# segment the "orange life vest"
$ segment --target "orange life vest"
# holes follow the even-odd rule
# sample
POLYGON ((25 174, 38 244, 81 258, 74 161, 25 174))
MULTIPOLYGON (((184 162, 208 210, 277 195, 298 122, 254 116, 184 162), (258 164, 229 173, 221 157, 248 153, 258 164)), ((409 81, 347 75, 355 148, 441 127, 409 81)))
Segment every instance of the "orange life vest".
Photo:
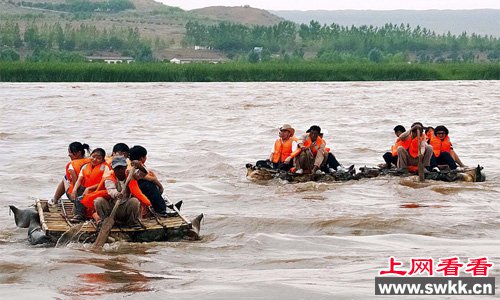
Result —
MULTIPOLYGON (((131 179, 128 186, 132 195, 136 197, 143 205, 147 206, 151 206, 151 203, 149 199, 143 194, 138 185, 138 184, 137 180, 133 179, 131 179)), ((112 180, 116 184, 118 181, 113 171, 109 172, 111 173, 107 180, 112 180)))
MULTIPOLYGON (((418 156, 418 137, 416 137, 410 140, 409 138, 407 141, 410 141, 408 151, 410 155, 414 158, 417 158, 418 156)), ((425 136, 423 133, 420 138, 423 143, 425 140, 425 136)))
POLYGON ((69 166, 71 165, 71 161, 69 162, 68 162, 65 168, 65 175, 67 180, 71 182, 71 175, 69 171, 69 166))
MULTIPOLYGON (((80 201, 87 209, 87 216, 92 214, 95 209, 94 206, 94 200, 100 197, 106 198, 107 199, 111 199, 106 189, 101 185, 103 189, 98 190, 88 194, 80 201)), ((133 179, 129 182, 129 187, 131 194, 137 198, 141 203, 146 206, 150 206, 151 204, 148 198, 143 194, 138 185, 137 180, 133 179)), ((116 185, 118 181, 113 171, 111 171, 108 177, 102 180, 112 180, 116 185)))
POLYGON ((111 199, 106 189, 102 190, 98 190, 89 193, 80 200, 81 204, 83 204, 86 208, 86 216, 90 218, 93 216, 91 215, 95 212, 94 201, 94 200, 100 197, 107 199, 111 199))
POLYGON ((429 142, 434 136, 432 132, 433 131, 428 131, 426 134, 426 140, 429 142))
POLYGON ((410 139, 403 141, 397 139, 395 143, 391 148, 392 155, 393 157, 397 156, 397 150, 399 146, 401 146, 407 150, 409 150, 408 149, 410 145, 411 141, 410 139))
POLYGON ((70 172, 69 171, 69 166, 72 165, 74 170, 76 174, 77 177, 83 165, 84 165, 91 162, 89 158, 83 158, 79 159, 76 159, 69 162, 66 166, 66 177, 70 183, 67 193, 71 194, 73 190, 74 184, 72 181, 70 172))
POLYGON ((309 147, 310 147, 313 154, 316 155, 322 144, 326 144, 323 139, 322 139, 318 136, 314 144, 309 136, 304 143, 304 147, 308 148, 309 147))
POLYGON ((298 154, 297 151, 293 152, 293 142, 297 142, 298 139, 295 137, 290 137, 288 140, 284 141, 280 138, 275 141, 273 154, 272 158, 272 162, 275 163, 284 162, 289 156, 294 157, 298 154))
POLYGON ((434 136, 433 138, 432 136, 430 143, 433 148, 434 156, 439 157, 441 153, 442 152, 450 152, 451 150, 452 145, 450 141, 449 136, 446 136, 444 140, 442 140, 434 136))
POLYGON ((96 166, 92 166, 91 162, 85 165, 87 166, 82 170, 84 179, 83 186, 85 187, 89 187, 98 184, 101 180, 103 176, 105 169, 107 165, 105 162, 102 163, 96 166))

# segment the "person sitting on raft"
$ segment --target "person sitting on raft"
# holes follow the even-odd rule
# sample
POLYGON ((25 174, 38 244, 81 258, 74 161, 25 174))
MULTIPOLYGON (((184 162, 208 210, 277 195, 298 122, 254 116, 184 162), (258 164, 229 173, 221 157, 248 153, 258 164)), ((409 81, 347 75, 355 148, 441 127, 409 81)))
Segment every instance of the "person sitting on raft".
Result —
POLYGON ((99 185, 105 172, 109 172, 109 167, 105 161, 105 151, 101 148, 97 148, 92 151, 90 158, 90 163, 85 164, 81 169, 76 183, 72 193, 71 194, 71 198, 74 202, 74 217, 69 221, 74 222, 80 222, 86 220, 86 208, 81 202, 87 195, 95 191, 99 185), (77 197, 77 191, 82 185, 85 189, 81 196, 83 197, 77 197))
MULTIPOLYGON (((391 165, 397 166, 398 157, 397 152, 397 148, 402 145, 402 141, 398 140, 397 138, 395 143, 391 148, 391 152, 386 152, 383 156, 383 158, 386 164, 385 163, 385 168, 389 169, 393 166, 391 165)), ((398 139, 400 135, 406 131, 405 127, 401 125, 398 125, 393 128, 395 134, 398 139)))
POLYGON ((99 197, 94 200, 94 206, 100 220, 103 220, 110 215, 116 201, 121 201, 115 216, 116 225, 126 226, 138 229, 142 228, 140 218, 143 214, 144 208, 141 212, 141 203, 145 209, 151 205, 147 197, 140 191, 137 181, 133 178, 128 185, 129 189, 128 192, 125 186, 127 175, 126 173, 128 164, 126 158, 122 156, 116 156, 112 158, 110 175, 104 179, 104 183, 107 194, 105 197, 99 197))
MULTIPOLYGON (((53 197, 49 202, 51 204, 57 204, 62 195, 66 193, 67 197, 70 198, 70 195, 77 180, 80 170, 82 166, 90 161, 90 159, 85 157, 85 151, 89 152, 89 145, 78 142, 72 142, 68 147, 68 156, 70 157, 71 161, 67 163, 65 175, 57 187, 53 197)), ((83 189, 81 189, 79 194, 81 195, 83 193, 83 189)))
MULTIPOLYGON (((164 189, 161 183, 154 172, 149 169, 147 174, 145 174, 144 178, 138 180, 138 184, 140 189, 145 196, 149 199, 154 210, 159 216, 166 217, 176 214, 167 212, 167 202, 162 196, 164 189)), ((130 148, 129 158, 133 161, 137 161, 143 165, 144 165, 147 159, 147 150, 141 146, 137 145, 130 148)), ((179 209, 183 202, 180 201, 174 205, 179 209)), ((169 206, 173 205, 169 203, 169 206)))
MULTIPOLYGON (((447 165, 452 170, 457 169, 457 165, 452 155, 453 149, 452 144, 449 137, 449 130, 445 126, 441 125, 435 128, 435 135, 431 139, 430 143, 433 148, 434 152, 434 156, 436 157, 436 161, 438 165, 447 165)), ((457 158, 459 162, 459 158, 457 157, 457 158)))
POLYGON ((320 170, 321 166, 326 163, 327 153, 325 149, 326 144, 323 139, 319 136, 321 132, 321 127, 314 125, 309 128, 309 133, 302 136, 301 140, 299 141, 298 148, 300 149, 300 153, 294 160, 294 164, 296 168, 296 174, 310 173, 315 174, 324 174, 324 172, 320 170))
POLYGON ((295 144, 297 143, 298 139, 294 136, 295 130, 290 124, 285 124, 279 128, 279 138, 275 141, 274 146, 274 150, 270 155, 269 159, 265 160, 261 160, 256 162, 256 166, 261 168, 280 169, 285 171, 289 171, 292 166, 292 161, 299 153, 296 148, 295 144))
MULTIPOLYGON (((327 155, 325 164, 322 164, 320 168, 322 172, 329 173, 333 173, 337 171, 349 171, 353 169, 355 165, 351 165, 348 170, 341 164, 338 161, 335 156, 331 151, 331 148, 327 147, 326 146, 326 142, 324 138, 324 134, 320 132, 319 136, 325 143, 325 149, 326 155, 327 155)), ((306 133, 310 133, 310 129, 307 129, 306 133)))
MULTIPOLYGON (((118 143, 113 146, 111 156, 106 156, 105 159, 106 163, 111 166, 112 161, 113 157, 118 156, 122 156, 126 158, 130 157, 129 156, 129 152, 130 150, 127 144, 123 143, 118 143)), ((128 168, 130 168, 131 167, 130 162, 131 161, 127 161, 128 163, 128 168)))
POLYGON ((429 126, 425 128, 426 140, 429 145, 430 143, 431 138, 434 136, 434 128, 431 126, 429 126))
POLYGON ((431 160, 433 156, 433 147, 427 144, 425 140, 425 135, 423 131, 424 126, 419 122, 412 123, 411 130, 406 131, 399 136, 397 140, 402 143, 397 149, 398 160, 397 163, 397 167, 401 169, 407 169, 412 166, 418 167, 418 158, 419 148, 418 150, 419 138, 421 142, 421 152, 423 156, 423 165, 427 171, 430 171, 437 166, 433 164, 431 167, 431 160), (418 132, 420 132, 420 137, 418 136, 418 132))

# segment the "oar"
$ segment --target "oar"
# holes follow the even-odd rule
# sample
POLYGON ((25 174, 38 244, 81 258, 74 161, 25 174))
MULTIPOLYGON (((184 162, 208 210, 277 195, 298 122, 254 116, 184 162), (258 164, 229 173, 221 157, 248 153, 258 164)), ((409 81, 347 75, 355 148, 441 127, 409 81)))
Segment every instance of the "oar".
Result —
MULTIPOLYGON (((183 221, 189 224, 191 224, 191 222, 186 218, 182 215, 181 214, 177 207, 174 205, 173 204, 173 209, 179 216, 183 221)), ((168 202, 173 203, 168 197, 169 196, 165 195, 164 196, 168 202)))
MULTIPOLYGON (((103 247, 106 242, 109 235, 115 223, 115 216, 117 212, 119 205, 126 199, 116 199, 115 204, 110 214, 106 219, 102 221, 103 223, 96 240, 94 243, 93 247, 99 249, 103 247)), ((135 167, 132 167, 129 171, 125 184, 125 190, 121 192, 128 197, 130 197, 130 192, 128 186, 133 177, 135 171, 135 167)))
POLYGON ((419 182, 424 182, 425 180, 424 174, 423 157, 421 149, 422 140, 421 137, 421 133, 419 127, 417 127, 417 131, 418 149, 418 170, 419 182))
MULTIPOLYGON (((200 223, 203 218, 203 214, 201 214, 194 219, 193 218, 193 222, 190 221, 182 215, 178 209, 174 204, 173 207, 174 211, 176 211, 180 218, 189 225, 191 226, 190 234, 189 235, 192 239, 197 240, 199 239, 200 223)), ((164 196, 170 203, 174 203, 167 197, 169 196, 165 195, 164 196)))

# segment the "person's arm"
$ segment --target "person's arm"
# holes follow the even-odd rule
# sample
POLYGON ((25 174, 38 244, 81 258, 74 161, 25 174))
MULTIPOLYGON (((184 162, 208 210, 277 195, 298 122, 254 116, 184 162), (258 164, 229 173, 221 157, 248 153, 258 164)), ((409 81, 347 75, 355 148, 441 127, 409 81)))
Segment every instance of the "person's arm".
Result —
POLYGON ((409 137, 410 135, 411 137, 411 133, 412 129, 410 129, 406 131, 399 136, 396 141, 406 141, 409 137))
POLYGON ((77 175, 75 170, 71 168, 67 171, 70 173, 70 177, 69 179, 71 183, 72 183, 74 187, 75 186, 76 182, 78 179, 78 175, 77 175))
POLYGON ((131 192, 140 202, 146 206, 151 206, 151 203, 149 199, 143 194, 138 185, 138 182, 135 180, 131 180, 129 184, 129 187, 131 192))
POLYGON ((153 171, 149 171, 147 175, 143 178, 145 179, 152 182, 157 186, 160 191, 160 193, 163 193, 163 187, 161 183, 158 179, 153 171))
POLYGON ((319 146, 319 149, 318 150, 322 149, 324 151, 326 147, 326 142, 323 141, 319 146))
POLYGON ((93 185, 86 188, 85 189, 82 195, 83 196, 85 196, 90 193, 96 190, 99 185, 99 183, 94 185, 93 185))
POLYGON ((116 199, 120 197, 121 197, 122 193, 120 192, 118 192, 116 185, 114 181, 109 179, 107 179, 104 181, 104 185, 109 195, 112 199, 116 199))
POLYGON ((309 135, 308 134, 304 134, 298 139, 297 140, 298 146, 297 144, 298 149, 302 149, 304 146, 304 144, 307 139, 309 135))

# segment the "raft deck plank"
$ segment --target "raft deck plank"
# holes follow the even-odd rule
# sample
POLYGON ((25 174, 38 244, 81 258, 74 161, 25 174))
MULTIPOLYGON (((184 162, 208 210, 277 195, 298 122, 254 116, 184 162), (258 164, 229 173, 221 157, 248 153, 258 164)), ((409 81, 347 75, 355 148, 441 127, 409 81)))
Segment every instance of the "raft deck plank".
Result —
MULTIPOLYGON (((48 200, 38 200, 40 219, 43 219, 46 226, 45 231, 50 234, 62 234, 71 228, 66 219, 65 216, 69 219, 73 217, 73 204, 69 202, 63 202, 64 212, 61 205, 53 206, 48 206, 48 200)), ((180 230, 188 230, 191 228, 191 224, 185 222, 180 216, 174 216, 176 217, 159 218, 160 224, 158 222, 155 217, 141 219, 142 224, 145 226, 145 229, 135 229, 123 227, 114 227, 110 233, 129 233, 149 231, 180 230)), ((95 224, 91 222, 87 222, 81 228, 80 232, 92 234, 96 232, 95 224)))

